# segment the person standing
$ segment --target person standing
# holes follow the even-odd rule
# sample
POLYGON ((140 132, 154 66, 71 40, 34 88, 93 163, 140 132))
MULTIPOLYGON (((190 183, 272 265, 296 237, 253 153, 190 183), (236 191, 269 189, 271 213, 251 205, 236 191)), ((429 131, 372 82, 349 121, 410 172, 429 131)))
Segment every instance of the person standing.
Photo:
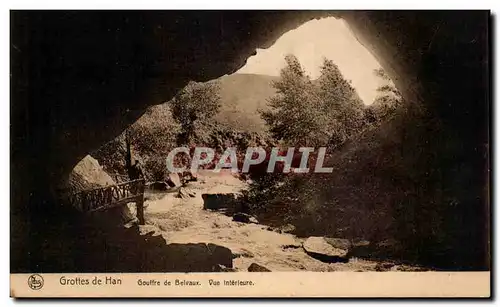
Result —
POLYGON ((138 160, 135 160, 134 164, 129 167, 128 170, 129 179, 132 181, 132 180, 136 180, 142 178, 144 178, 144 174, 138 160))

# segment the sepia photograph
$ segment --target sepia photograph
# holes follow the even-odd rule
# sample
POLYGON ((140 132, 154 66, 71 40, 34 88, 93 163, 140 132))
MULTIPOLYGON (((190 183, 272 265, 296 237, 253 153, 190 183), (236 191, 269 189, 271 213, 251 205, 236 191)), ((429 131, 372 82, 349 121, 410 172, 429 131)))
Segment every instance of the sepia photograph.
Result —
POLYGON ((407 297, 490 297, 491 262, 490 167, 492 102, 491 75, 491 11, 484 10, 10 10, 10 297, 153 297, 190 296, 407 297))

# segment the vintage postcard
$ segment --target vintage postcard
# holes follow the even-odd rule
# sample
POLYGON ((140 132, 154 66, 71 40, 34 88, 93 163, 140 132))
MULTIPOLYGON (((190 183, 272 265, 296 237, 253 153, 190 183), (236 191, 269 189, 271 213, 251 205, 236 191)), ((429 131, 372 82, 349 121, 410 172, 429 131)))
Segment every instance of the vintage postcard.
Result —
POLYGON ((312 11, 163 10, 49 11, 11 10, 10 15, 10 186, 10 296, 15 298, 40 297, 388 297, 490 298, 491 294, 490 193, 490 11, 312 11))

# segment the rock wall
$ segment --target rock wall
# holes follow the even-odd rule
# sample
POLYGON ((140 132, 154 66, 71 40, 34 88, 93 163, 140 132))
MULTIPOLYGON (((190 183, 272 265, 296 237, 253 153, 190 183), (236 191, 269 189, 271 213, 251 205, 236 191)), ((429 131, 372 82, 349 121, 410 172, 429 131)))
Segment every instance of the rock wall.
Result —
MULTIPOLYGON (((55 185, 88 153, 115 137, 142 114, 147 106, 168 100, 191 79, 203 81, 236 71, 256 49, 268 47, 283 33, 312 18, 334 15, 345 18, 363 43, 377 56, 409 103, 424 108, 441 122, 443 139, 453 144, 438 158, 439 175, 427 183, 428 189, 439 189, 452 193, 458 189, 462 190, 456 209, 446 214, 457 221, 454 240, 472 242, 468 248, 480 251, 464 260, 470 266, 483 268, 488 265, 488 134, 489 107, 488 40, 489 13, 484 11, 389 12, 375 11, 335 12, 319 11, 219 11, 147 11, 103 12, 81 11, 11 11, 11 216, 12 250, 13 268, 36 269, 36 255, 37 243, 29 240, 31 231, 40 231, 48 218, 56 220, 62 215, 48 209, 53 203, 55 185), (458 184, 454 177, 457 173, 465 179, 458 184), (466 232, 457 230, 465 225, 466 232)), ((422 135, 422 139, 433 136, 430 130, 422 135)))
POLYGON ((69 175, 66 182, 63 181, 61 189, 70 193, 74 193, 86 190, 93 189, 106 186, 115 184, 114 180, 103 170, 98 161, 91 156, 87 155, 76 165, 69 175))

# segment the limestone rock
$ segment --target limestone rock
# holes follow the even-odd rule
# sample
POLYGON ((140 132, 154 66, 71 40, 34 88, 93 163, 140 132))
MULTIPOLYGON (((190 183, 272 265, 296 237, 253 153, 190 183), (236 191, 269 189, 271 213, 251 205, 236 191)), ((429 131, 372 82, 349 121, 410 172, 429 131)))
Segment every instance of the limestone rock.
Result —
POLYGON ((223 193, 225 194, 219 193, 221 194, 202 194, 203 204, 203 208, 206 210, 213 210, 230 209, 234 208, 234 207, 237 202, 238 194, 234 193, 223 193))
POLYGON ((67 193, 75 193, 80 192, 86 190, 93 189, 115 184, 114 180, 103 170, 98 161, 91 156, 87 155, 75 166, 71 172, 67 181, 63 183, 61 188, 67 193))
POLYGON ((347 256, 348 248, 340 243, 346 243, 341 241, 337 242, 333 240, 334 246, 330 243, 323 237, 309 237, 303 244, 303 248, 308 255, 323 262, 331 263, 332 262, 347 262, 348 260, 347 256))
POLYGON ((245 223, 253 223, 258 224, 258 222, 256 218, 248 214, 239 212, 233 215, 233 221, 245 223))
MULTIPOLYGON (((98 161, 88 154, 74 167, 66 181, 60 185, 60 195, 62 202, 65 202, 69 195, 80 192, 108 186, 116 184, 114 180, 103 170, 98 161)), ((94 215, 93 216, 96 222, 103 221, 103 225, 112 226, 124 225, 136 219, 134 214, 130 210, 128 206, 121 206, 112 208, 94 215)))
POLYGON ((271 270, 267 269, 267 268, 256 263, 252 263, 248 268, 248 272, 271 272, 271 270))
POLYGON ((191 171, 187 171, 182 174, 182 183, 186 184, 190 182, 194 182, 198 181, 197 175, 192 173, 191 171))
POLYGON ((393 263, 388 262, 384 262, 382 263, 378 263, 375 267, 375 271, 381 272, 390 271, 396 265, 393 263))
POLYGON ((171 187, 179 187, 182 185, 181 180, 179 174, 175 173, 171 173, 168 175, 167 184, 171 187))
POLYGON ((234 268, 229 268, 223 265, 217 264, 218 265, 214 266, 214 271, 217 272, 236 272, 238 271, 234 268))
POLYGON ((185 199, 189 197, 194 198, 196 195, 196 193, 190 189, 183 187, 181 187, 178 192, 177 196, 175 197, 185 199))
POLYGON ((352 245, 351 241, 346 239, 334 238, 324 237, 324 240, 329 244, 335 248, 346 250, 348 250, 347 251, 351 249, 352 245))
POLYGON ((233 258, 237 258, 241 257, 246 258, 254 258, 255 256, 251 251, 244 249, 242 249, 238 252, 233 253, 233 258))

